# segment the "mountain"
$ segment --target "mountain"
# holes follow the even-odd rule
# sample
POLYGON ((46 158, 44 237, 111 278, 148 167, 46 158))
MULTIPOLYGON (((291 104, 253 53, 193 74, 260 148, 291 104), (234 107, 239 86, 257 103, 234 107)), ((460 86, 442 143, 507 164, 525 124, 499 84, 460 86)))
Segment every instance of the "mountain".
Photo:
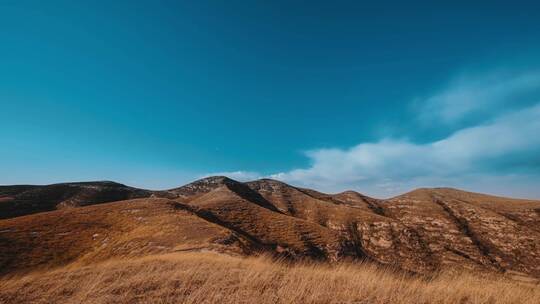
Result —
POLYGON ((532 274, 536 276, 540 275, 540 201, 519 200, 474 193, 447 188, 437 188, 435 189, 419 189, 386 201, 383 206, 389 216, 398 219, 405 225, 418 232, 421 237, 426 241, 432 255, 441 264, 456 265, 465 265, 470 268, 489 268, 500 271, 509 271, 532 274))
POLYGON ((192 251, 211 251, 240 256, 255 255, 263 252, 293 260, 306 259, 332 262, 344 260, 363 260, 404 270, 410 273, 432 273, 445 269, 467 269, 475 271, 505 273, 518 277, 540 278, 540 201, 503 198, 446 188, 420 189, 386 200, 372 198, 353 191, 328 195, 314 190, 294 187, 279 181, 264 179, 243 183, 224 177, 208 177, 178 188, 162 191, 149 191, 111 182, 72 183, 43 186, 0 186, 0 247, 0 270, 3 274, 79 263, 87 265, 116 258, 141 257, 158 254, 192 251))
POLYGON ((76 207, 109 202, 135 198, 150 197, 153 193, 152 191, 144 190, 109 181, 98 181, 96 182, 62 183, 43 186, 24 185, 8 186, 0 186, 0 219, 7 218, 72 207, 76 207))

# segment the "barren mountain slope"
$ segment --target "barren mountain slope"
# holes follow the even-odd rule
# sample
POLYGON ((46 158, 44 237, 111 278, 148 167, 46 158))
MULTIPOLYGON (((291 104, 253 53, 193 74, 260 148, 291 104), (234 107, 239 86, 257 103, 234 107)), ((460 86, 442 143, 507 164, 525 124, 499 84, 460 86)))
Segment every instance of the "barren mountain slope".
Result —
POLYGON ((17 186, 0 186, 0 219, 9 218, 69 207, 75 207, 108 202, 144 197, 148 197, 152 195, 152 191, 145 190, 129 187, 125 185, 107 181, 97 182, 64 183, 42 186, 19 185, 17 186))
POLYGON ((248 183, 251 188, 260 192, 262 196, 286 214, 307 220, 335 231, 346 241, 346 246, 350 248, 342 250, 357 258, 368 259, 379 263, 394 265, 407 270, 422 272, 433 270, 436 266, 431 259, 429 251, 414 230, 408 228, 396 220, 382 215, 382 211, 377 200, 352 192, 330 195, 307 189, 299 189, 278 181, 265 179, 248 183))
POLYGON ((538 209, 540 202, 497 197, 444 188, 437 189, 419 189, 386 201, 382 205, 388 215, 399 220, 406 226, 416 230, 427 243, 434 256, 444 265, 462 265, 469 268, 490 268, 502 271, 510 271, 540 276, 540 236, 538 224, 540 216, 538 209))
POLYGON ((0 221, 0 272, 5 273, 16 270, 30 270, 64 265, 71 262, 90 263, 104 260, 114 257, 132 257, 167 252, 198 250, 203 249, 241 253, 241 246, 230 230, 202 219, 190 212, 177 208, 174 201, 155 199, 139 199, 47 212, 0 221))
MULTIPOLYGON (((209 250, 248 255, 264 252, 295 259, 304 258, 333 261, 346 258, 363 259, 415 272, 426 273, 445 268, 455 269, 464 268, 485 271, 507 272, 519 275, 540 277, 540 237, 538 229, 540 202, 502 198, 449 189, 420 189, 389 200, 376 200, 351 191, 333 195, 291 186, 281 182, 265 179, 244 184, 225 177, 210 177, 158 194, 169 198, 148 198, 40 213, 0 221, 0 267, 4 272, 38 267, 62 265, 74 261, 86 263, 117 257, 126 257, 187 250, 209 250)), ((5 197, 19 197, 20 193, 37 193, 34 200, 39 207, 41 202, 37 188, 29 186, 20 186, 3 192, 5 197)), ((56 200, 86 202, 68 186, 54 192, 56 200)), ((128 195, 156 195, 156 192, 135 189, 128 195)), ((42 201, 51 202, 51 195, 47 195, 42 201)))
POLYGON ((382 216, 378 213, 382 212, 376 200, 351 192, 334 195, 327 195, 313 190, 296 188, 281 182, 265 179, 243 184, 224 177, 210 177, 173 190, 189 205, 200 208, 199 213, 203 212, 212 217, 218 216, 222 225, 236 228, 249 233, 259 242, 266 244, 265 248, 287 256, 296 257, 304 256, 334 260, 346 257, 372 260, 379 263, 394 265, 404 269, 419 272, 426 272, 434 270, 436 266, 426 246, 413 229, 409 229, 394 219, 382 216), (256 209, 253 205, 245 202, 252 202, 268 210, 256 209), (304 221, 291 221, 296 218, 304 221), (286 235, 292 231, 294 236, 286 235))

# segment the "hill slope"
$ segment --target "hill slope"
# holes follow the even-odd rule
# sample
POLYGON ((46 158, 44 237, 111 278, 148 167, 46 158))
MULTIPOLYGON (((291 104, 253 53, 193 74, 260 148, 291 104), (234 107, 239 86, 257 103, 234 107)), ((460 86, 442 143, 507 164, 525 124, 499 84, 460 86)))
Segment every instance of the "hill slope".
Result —
POLYGON ((350 191, 338 194, 325 194, 313 190, 294 187, 281 182, 266 179, 245 183, 241 183, 225 177, 209 177, 175 189, 159 192, 136 189, 115 183, 95 184, 76 183, 45 186, 17 186, 0 188, 4 199, 0 206, 0 216, 8 219, 0 220, 0 269, 5 273, 76 263, 88 264, 110 259, 189 251, 208 250, 240 255, 250 255, 264 252, 292 259, 314 259, 334 262, 345 259, 367 260, 377 264, 390 265, 415 273, 431 273, 443 269, 465 269, 503 273, 540 278, 540 202, 495 197, 452 189, 421 189, 387 200, 379 200, 350 191), (142 198, 123 201, 135 197, 142 198))
POLYGON ((101 203, 144 197, 150 197, 153 193, 152 191, 144 190, 109 181, 101 181, 97 182, 63 183, 43 186, 22 185, 10 186, 0 186, 0 219, 20 216, 59 209, 73 207, 77 207, 101 203))

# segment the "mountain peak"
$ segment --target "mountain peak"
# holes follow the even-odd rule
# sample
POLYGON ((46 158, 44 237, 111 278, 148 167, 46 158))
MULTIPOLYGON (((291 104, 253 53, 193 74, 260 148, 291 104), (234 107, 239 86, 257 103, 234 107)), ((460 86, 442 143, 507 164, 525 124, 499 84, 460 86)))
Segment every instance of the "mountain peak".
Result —
POLYGON ((209 177, 205 177, 180 187, 174 188, 166 191, 185 197, 190 196, 197 195, 202 193, 206 193, 215 189, 221 186, 241 183, 225 176, 211 176, 209 177))

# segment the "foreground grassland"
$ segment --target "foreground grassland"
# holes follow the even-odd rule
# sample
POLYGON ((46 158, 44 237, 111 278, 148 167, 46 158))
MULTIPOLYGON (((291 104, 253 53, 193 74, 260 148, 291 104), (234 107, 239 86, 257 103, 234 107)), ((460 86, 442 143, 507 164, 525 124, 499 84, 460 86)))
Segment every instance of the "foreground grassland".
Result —
POLYGON ((441 274, 431 278, 412 277, 405 274, 367 264, 347 263, 336 265, 314 264, 287 264, 264 257, 242 258, 210 253, 179 253, 128 260, 112 261, 90 266, 72 265, 64 268, 15 276, 0 278, 0 303, 494 303, 537 304, 540 298, 540 286, 533 283, 522 283, 506 279, 501 276, 481 276, 470 274, 441 274))

